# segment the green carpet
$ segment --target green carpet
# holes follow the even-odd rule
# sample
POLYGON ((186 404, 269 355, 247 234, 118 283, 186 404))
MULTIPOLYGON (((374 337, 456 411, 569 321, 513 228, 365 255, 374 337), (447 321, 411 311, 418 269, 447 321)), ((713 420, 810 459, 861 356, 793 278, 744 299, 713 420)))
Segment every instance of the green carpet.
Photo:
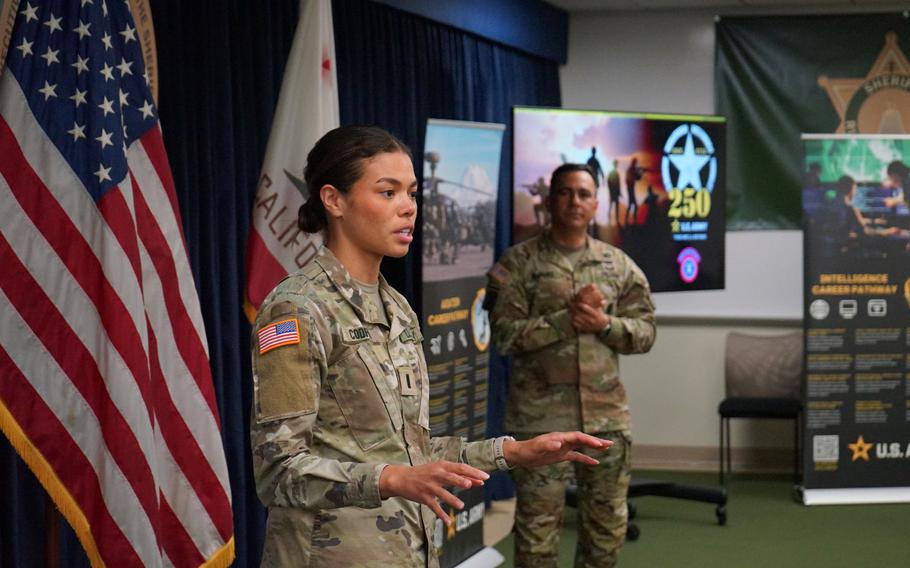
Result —
MULTIPOLYGON (((636 523, 641 531, 639 540, 625 544, 620 554, 619 566, 625 568, 698 567, 773 568, 910 567, 910 504, 886 505, 816 506, 807 508, 791 498, 792 478, 786 475, 756 474, 735 474, 728 482, 727 525, 717 526, 713 505, 656 497, 639 497, 632 501, 637 507, 636 523)), ((577 537, 574 509, 567 508, 561 540, 560 567, 572 567, 577 537)), ((717 485, 716 473, 636 472, 636 476, 697 485, 717 485)), ((495 547, 506 557, 505 567, 513 566, 513 536, 509 536, 495 547)))

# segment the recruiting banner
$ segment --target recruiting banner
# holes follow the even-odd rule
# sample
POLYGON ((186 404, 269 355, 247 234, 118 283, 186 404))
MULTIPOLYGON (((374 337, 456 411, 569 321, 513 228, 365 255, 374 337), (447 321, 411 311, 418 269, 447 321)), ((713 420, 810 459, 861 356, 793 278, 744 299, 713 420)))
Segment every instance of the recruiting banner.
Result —
POLYGON ((564 162, 588 164, 598 178, 598 205, 590 234, 623 250, 641 267, 654 292, 724 289, 725 209, 725 119, 714 116, 647 114, 526 107, 515 107, 513 146, 513 242, 518 243, 550 227, 547 199, 551 172, 564 162))
POLYGON ((910 210, 910 136, 804 135, 803 201, 805 306, 805 377, 804 502, 810 504, 910 501, 910 210))
POLYGON ((715 82, 716 112, 727 117, 729 132, 729 226, 731 230, 799 229, 801 173, 799 134, 804 132, 831 133, 896 134, 910 133, 910 43, 910 20, 901 12, 868 14, 785 16, 744 16, 719 18, 715 27, 716 47, 715 82))
MULTIPOLYGON (((504 125, 436 120, 428 120, 425 143, 422 206, 423 323, 424 345, 430 381, 430 427, 432 436, 460 436, 470 441, 484 439, 486 430, 490 329, 487 314, 482 307, 485 291, 486 273, 493 264, 495 215, 501 150, 504 125)), ((435 536, 442 566, 453 566, 483 548, 483 490, 478 488, 458 493, 466 505, 462 511, 448 511, 455 520, 450 528, 437 519, 435 536)))

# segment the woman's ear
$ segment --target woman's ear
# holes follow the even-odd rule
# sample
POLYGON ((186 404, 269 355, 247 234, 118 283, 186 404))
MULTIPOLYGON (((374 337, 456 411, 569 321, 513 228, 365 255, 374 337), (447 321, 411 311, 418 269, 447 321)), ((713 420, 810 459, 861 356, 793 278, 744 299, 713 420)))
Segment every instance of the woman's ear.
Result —
POLYGON ((344 215, 344 196, 337 188, 327 183, 320 188, 320 197, 328 216, 332 218, 342 218, 344 215))

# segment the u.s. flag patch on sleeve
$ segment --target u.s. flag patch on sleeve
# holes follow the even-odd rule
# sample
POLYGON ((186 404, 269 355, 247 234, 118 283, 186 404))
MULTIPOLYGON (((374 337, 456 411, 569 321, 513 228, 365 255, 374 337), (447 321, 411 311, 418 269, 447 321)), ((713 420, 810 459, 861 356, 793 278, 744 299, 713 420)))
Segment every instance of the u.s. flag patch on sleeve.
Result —
POLYGON ((293 318, 273 323, 267 326, 258 331, 259 353, 261 355, 271 350, 281 346, 300 343, 300 334, 297 319, 293 318))

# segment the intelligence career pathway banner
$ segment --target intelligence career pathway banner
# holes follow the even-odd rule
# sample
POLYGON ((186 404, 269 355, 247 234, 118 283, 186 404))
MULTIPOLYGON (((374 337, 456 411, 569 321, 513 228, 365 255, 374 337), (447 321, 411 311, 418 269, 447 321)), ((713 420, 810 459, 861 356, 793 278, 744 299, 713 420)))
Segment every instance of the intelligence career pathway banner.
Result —
POLYGON ((910 136, 855 135, 804 135, 803 214, 805 261, 805 376, 804 503, 809 504, 892 502, 910 502, 910 266, 910 213, 906 207, 910 194, 910 136))
MULTIPOLYGON (((430 404, 429 417, 432 436, 460 436, 470 441, 484 439, 486 430, 490 329, 487 314, 482 307, 485 291, 486 273, 493 264, 495 215, 501 150, 504 125, 430 119, 428 123, 425 143, 422 200, 423 331, 425 352, 430 380, 430 404)), ((453 566, 483 548, 483 488, 476 488, 456 494, 466 503, 462 511, 448 511, 455 521, 450 528, 436 520, 435 538, 442 566, 453 566)))

